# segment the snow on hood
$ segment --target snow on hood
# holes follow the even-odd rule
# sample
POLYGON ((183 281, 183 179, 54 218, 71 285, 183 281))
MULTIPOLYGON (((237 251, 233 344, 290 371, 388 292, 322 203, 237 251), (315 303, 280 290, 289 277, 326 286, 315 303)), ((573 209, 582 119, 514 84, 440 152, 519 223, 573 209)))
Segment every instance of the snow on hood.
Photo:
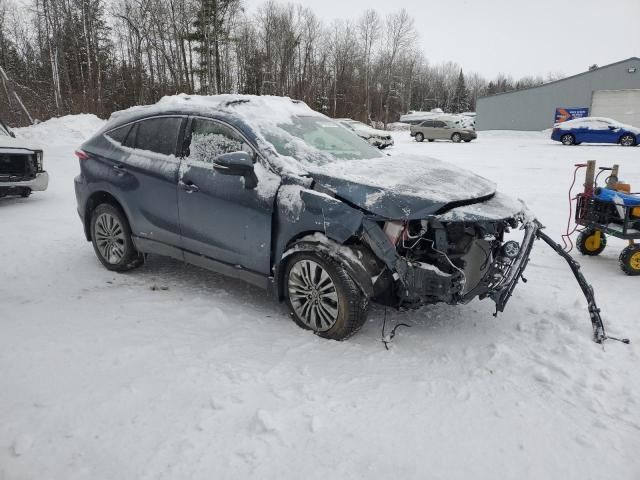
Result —
POLYGON ((40 148, 34 144, 25 140, 21 138, 15 138, 5 135, 0 135, 0 149, 6 150, 7 149, 11 149, 16 150, 20 149, 35 150, 39 150, 40 148))
POLYGON ((425 157, 399 156, 390 157, 386 156, 367 160, 352 160, 333 163, 308 169, 314 180, 324 187, 334 192, 337 196, 374 214, 391 219, 418 219, 434 214, 447 204, 485 199, 495 193, 495 184, 473 173, 436 159, 425 157))

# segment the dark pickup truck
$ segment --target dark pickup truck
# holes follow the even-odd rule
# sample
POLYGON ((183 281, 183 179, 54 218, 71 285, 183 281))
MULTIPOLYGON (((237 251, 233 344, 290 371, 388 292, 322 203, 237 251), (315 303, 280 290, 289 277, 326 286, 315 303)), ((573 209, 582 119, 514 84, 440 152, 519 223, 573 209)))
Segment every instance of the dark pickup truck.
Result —
POLYGON ((20 195, 27 198, 33 191, 41 191, 46 190, 48 183, 48 173, 43 170, 43 150, 26 146, 18 140, 8 127, 0 119, 0 198, 9 195, 20 195))

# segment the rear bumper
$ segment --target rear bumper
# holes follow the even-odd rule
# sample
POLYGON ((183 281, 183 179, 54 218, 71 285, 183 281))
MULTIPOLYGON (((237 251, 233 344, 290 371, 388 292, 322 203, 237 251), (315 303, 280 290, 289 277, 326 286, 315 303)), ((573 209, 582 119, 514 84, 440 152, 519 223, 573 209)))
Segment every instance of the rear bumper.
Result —
POLYGON ((461 134, 461 138, 465 141, 477 139, 477 133, 473 132, 469 132, 471 133, 463 133, 461 134))
POLYGON ((49 176, 47 172, 41 172, 36 174, 36 177, 30 180, 20 181, 0 181, 0 189, 28 189, 32 191, 43 191, 47 189, 49 181, 49 176))

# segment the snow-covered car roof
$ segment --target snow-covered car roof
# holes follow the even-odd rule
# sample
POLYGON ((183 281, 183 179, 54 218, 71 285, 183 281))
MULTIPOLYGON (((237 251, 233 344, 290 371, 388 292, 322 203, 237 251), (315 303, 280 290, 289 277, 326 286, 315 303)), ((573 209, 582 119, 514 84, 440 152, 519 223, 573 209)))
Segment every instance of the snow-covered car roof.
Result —
POLYGON ((578 118, 559 123, 554 124, 554 128, 558 128, 564 130, 580 127, 589 127, 590 125, 595 126, 599 123, 603 122, 622 129, 628 130, 636 134, 640 134, 640 128, 629 125, 607 117, 597 117, 586 117, 578 118))
POLYGON ((302 101, 294 100, 288 97, 230 94, 206 96, 181 94, 172 96, 165 96, 154 105, 138 106, 114 113, 100 133, 125 123, 156 114, 177 113, 227 116, 230 121, 239 122, 253 133, 256 142, 262 151, 272 155, 274 163, 277 167, 293 173, 304 173, 305 169, 301 165, 305 159, 312 159, 311 163, 330 161, 323 152, 314 148, 286 130, 283 126, 294 125, 294 121, 302 117, 311 117, 327 122, 327 126, 339 126, 332 119, 312 109, 302 101), (284 155, 275 146, 274 142, 292 152, 291 156, 284 155))

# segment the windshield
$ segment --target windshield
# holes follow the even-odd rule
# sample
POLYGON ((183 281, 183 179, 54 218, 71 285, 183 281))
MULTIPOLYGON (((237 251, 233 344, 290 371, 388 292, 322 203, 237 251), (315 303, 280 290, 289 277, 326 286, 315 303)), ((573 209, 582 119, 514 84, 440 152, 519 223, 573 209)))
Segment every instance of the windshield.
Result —
POLYGON ((329 118, 317 116, 292 116, 291 123, 279 124, 278 128, 265 132, 265 137, 274 147, 280 155, 293 157, 299 161, 316 165, 345 160, 353 160, 378 158, 383 156, 377 148, 373 147, 367 142, 329 118))

